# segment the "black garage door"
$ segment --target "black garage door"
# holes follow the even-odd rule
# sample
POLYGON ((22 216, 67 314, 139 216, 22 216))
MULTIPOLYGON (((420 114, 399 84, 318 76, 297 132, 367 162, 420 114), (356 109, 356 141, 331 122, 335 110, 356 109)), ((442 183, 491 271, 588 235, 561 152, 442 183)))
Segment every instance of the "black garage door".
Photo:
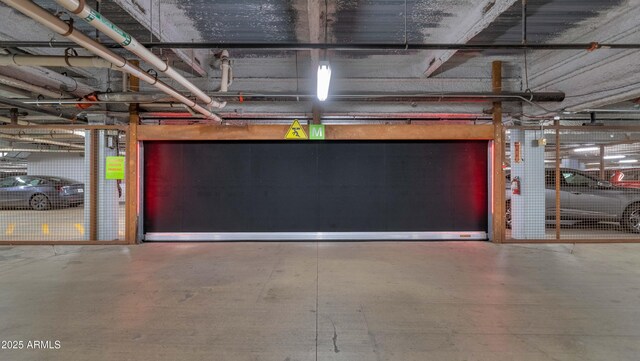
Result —
POLYGON ((145 142, 144 147, 144 231, 146 240, 240 240, 275 239, 486 239, 488 194, 487 141, 315 141, 296 142, 276 141, 182 142, 145 142))

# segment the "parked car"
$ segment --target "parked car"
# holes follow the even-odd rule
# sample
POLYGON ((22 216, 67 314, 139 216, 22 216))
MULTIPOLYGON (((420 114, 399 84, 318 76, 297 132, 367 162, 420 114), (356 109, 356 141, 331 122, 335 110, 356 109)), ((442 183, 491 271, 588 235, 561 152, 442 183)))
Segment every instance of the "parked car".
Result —
POLYGON ((640 188, 640 168, 634 168, 630 169, 624 169, 616 170, 611 177, 610 180, 611 183, 617 186, 628 188, 640 188))
POLYGON ((12 177, 0 178, 0 207, 23 208, 30 208, 34 210, 47 210, 55 207, 70 206, 75 206, 84 203, 84 185, 75 181, 59 177, 43 176, 14 176, 12 177))
MULTIPOLYGON (((573 224, 583 222, 618 222, 630 232, 640 233, 640 189, 625 188, 616 186, 609 182, 592 177, 582 171, 568 168, 560 168, 560 211, 561 221, 566 224, 573 224)), ((545 204, 547 220, 555 220, 556 209, 555 204, 556 197, 555 190, 555 168, 546 168, 545 173, 545 204)), ((511 224, 511 203, 510 176, 507 176, 506 215, 508 228, 511 224)))

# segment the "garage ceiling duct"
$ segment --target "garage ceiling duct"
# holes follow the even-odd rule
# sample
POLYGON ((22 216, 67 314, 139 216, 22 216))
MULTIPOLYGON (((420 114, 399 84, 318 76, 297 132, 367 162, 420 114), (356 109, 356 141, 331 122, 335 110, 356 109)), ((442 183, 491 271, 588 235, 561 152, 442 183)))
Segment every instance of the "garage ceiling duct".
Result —
POLYGON ((140 79, 158 88, 169 95, 198 112, 202 114, 208 119, 221 122, 221 118, 209 110, 183 95, 175 89, 138 67, 133 65, 124 58, 80 32, 74 30, 73 26, 61 20, 41 7, 31 1, 19 0, 1 0, 2 2, 26 15, 44 25, 50 29, 84 47, 91 52, 99 56, 115 65, 122 71, 127 72, 140 79))
MULTIPOLYGON (((142 45, 134 38, 111 22, 102 15, 87 5, 85 1, 75 0, 56 0, 57 3, 84 20, 109 37, 120 44, 126 49, 140 57, 140 59, 150 64, 157 69, 186 88, 209 107, 221 108, 225 106, 224 102, 221 103, 214 100, 204 92, 180 74, 165 61, 161 59, 142 45)), ((226 90, 228 81, 224 77, 225 72, 223 70, 223 82, 221 88, 226 90)), ((228 53, 227 55, 227 68, 228 66, 228 53)), ((223 58, 223 68, 225 63, 223 58)))

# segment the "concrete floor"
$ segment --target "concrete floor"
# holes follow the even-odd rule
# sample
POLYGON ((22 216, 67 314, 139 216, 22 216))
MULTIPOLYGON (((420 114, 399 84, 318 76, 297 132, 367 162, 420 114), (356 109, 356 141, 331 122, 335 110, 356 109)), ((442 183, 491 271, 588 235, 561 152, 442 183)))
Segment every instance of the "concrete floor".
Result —
MULTIPOLYGON (((76 207, 72 207, 56 208, 45 211, 36 211, 28 209, 4 209, 0 210, 0 240, 7 241, 58 241, 62 240, 69 241, 80 241, 87 240, 89 227, 84 220, 84 206, 81 205, 76 207)), ((124 203, 120 203, 118 210, 118 239, 124 239, 125 225, 125 210, 124 203)))
POLYGON ((452 242, 448 243, 252 243, 149 244, 129 247, 112 246, 0 247, 0 340, 60 340, 60 350, 0 350, 0 360, 272 360, 283 361, 306 360, 523 360, 638 360, 640 353, 640 245, 565 245, 543 246, 452 242))

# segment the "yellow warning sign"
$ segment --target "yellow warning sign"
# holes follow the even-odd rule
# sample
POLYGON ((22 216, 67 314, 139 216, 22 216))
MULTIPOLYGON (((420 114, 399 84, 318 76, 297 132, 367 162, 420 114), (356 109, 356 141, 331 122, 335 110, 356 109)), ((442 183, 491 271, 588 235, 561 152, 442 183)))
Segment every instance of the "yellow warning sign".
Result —
POLYGON ((304 130, 297 119, 291 124, 285 136, 285 139, 289 140, 293 140, 308 139, 306 132, 304 130))

